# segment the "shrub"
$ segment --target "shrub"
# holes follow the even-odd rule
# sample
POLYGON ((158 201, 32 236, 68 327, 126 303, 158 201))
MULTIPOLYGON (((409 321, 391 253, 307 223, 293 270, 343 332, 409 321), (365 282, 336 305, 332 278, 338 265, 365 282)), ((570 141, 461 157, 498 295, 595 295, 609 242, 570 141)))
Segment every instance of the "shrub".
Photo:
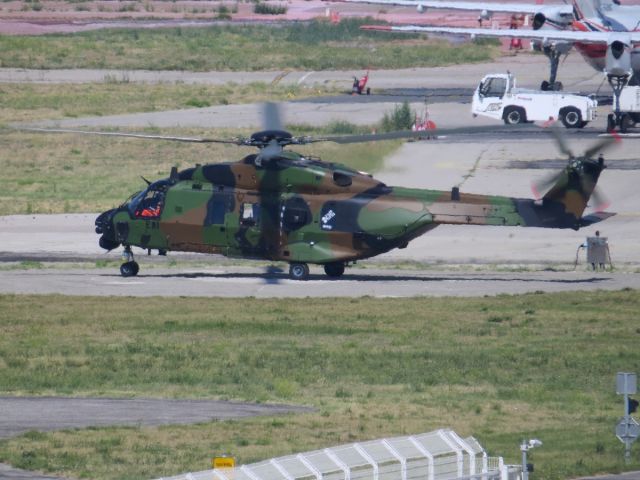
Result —
POLYGON ((285 14, 287 11, 287 7, 283 5, 272 5, 264 3, 259 2, 254 5, 254 13, 258 14, 275 15, 285 14))
POLYGON ((400 105, 396 105, 393 112, 385 114, 381 122, 380 130, 385 132, 411 129, 415 119, 415 112, 410 108, 409 103, 406 101, 400 105))

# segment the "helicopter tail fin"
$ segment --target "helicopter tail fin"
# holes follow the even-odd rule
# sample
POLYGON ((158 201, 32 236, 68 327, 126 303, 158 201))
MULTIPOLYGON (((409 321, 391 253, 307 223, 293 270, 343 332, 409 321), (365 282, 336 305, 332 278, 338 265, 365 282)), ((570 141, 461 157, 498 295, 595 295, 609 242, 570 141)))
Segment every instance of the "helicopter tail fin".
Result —
POLYGON ((589 201, 593 194, 601 172, 605 167, 603 158, 601 157, 596 160, 588 158, 574 159, 557 175, 553 179, 551 187, 541 199, 534 202, 530 212, 534 217, 531 222, 527 222, 527 226, 540 226, 550 228, 570 228, 577 229, 606 219, 615 214, 600 212, 584 217, 583 214, 589 201))

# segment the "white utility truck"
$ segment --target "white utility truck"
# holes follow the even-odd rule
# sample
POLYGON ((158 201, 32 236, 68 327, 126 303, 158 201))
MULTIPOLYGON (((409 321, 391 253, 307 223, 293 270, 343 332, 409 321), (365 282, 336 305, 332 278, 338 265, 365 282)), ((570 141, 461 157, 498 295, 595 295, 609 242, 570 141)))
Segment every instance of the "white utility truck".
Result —
POLYGON ((560 91, 543 91, 516 88, 516 80, 511 73, 505 74, 491 74, 484 77, 474 93, 472 103, 472 112, 473 116, 483 115, 498 120, 503 120, 505 124, 516 124, 537 121, 559 120, 568 128, 582 128, 590 121, 595 120, 597 113, 597 101, 587 96, 564 93, 560 91))

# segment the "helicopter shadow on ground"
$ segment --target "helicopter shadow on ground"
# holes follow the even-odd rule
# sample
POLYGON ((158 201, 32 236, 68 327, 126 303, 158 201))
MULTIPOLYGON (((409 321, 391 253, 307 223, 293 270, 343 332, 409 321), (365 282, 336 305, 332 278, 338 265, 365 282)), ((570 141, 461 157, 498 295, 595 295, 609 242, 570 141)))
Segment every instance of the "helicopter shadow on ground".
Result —
MULTIPOLYGON (((427 283, 453 281, 461 282, 508 282, 577 285, 595 284, 604 283, 610 280, 608 277, 564 278, 515 277, 511 274, 501 275, 497 274, 485 275, 454 274, 448 275, 412 274, 388 272, 388 274, 376 273, 367 274, 363 273, 347 273, 339 278, 331 278, 319 273, 311 273, 306 281, 295 282, 302 284, 315 281, 346 282, 420 282, 427 283)), ((289 280, 288 274, 278 267, 273 267, 273 271, 268 269, 264 272, 184 272, 149 274, 141 274, 134 278, 146 278, 201 279, 205 278, 216 279, 251 279, 260 280, 268 284, 278 284, 285 280, 289 280)))

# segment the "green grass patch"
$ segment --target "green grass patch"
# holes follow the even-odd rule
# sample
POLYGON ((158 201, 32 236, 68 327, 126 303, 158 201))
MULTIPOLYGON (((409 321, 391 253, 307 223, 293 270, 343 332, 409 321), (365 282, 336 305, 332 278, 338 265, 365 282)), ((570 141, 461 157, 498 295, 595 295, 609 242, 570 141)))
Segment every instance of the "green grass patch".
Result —
POLYGON ((380 33, 359 30, 363 23, 379 23, 370 19, 345 19, 336 25, 325 21, 314 21, 307 23, 249 26, 216 26, 203 28, 149 29, 112 29, 70 34, 56 34, 37 36, 0 36, 0 66, 19 68, 96 68, 206 71, 210 70, 249 71, 281 69, 285 68, 315 70, 380 68, 405 68, 488 61, 498 54, 498 42, 472 42, 454 46, 446 41, 429 39, 425 36, 380 33))
MULTIPOLYGON (((217 144, 198 144, 70 134, 49 134, 9 131, 0 136, 0 215, 17 214, 48 213, 95 212, 118 206, 133 193, 144 188, 145 184, 140 175, 152 180, 167 177, 172 166, 186 168, 203 162, 237 161, 256 150, 251 148, 217 144)), ((402 144, 398 141, 370 144, 339 145, 330 143, 320 143, 294 148, 302 154, 319 156, 325 160, 346 164, 358 170, 374 171, 382 166, 384 158, 402 144)), ((148 129, 149 133, 179 136, 194 136, 228 138, 241 134, 247 135, 251 132, 172 129, 168 130, 148 129)), ((326 129, 311 131, 306 127, 293 127, 295 133, 327 133, 326 129)))
POLYGON ((32 432, 0 443, 0 461, 77 478, 149 478, 207 468, 214 453, 233 453, 241 463, 347 442, 428 431, 449 425, 462 435, 475 434, 492 455, 503 455, 510 463, 519 463, 518 443, 523 438, 540 438, 545 445, 532 453, 537 478, 561 479, 601 472, 640 469, 637 455, 625 467, 622 446, 612 432, 622 410, 621 398, 614 393, 614 374, 639 364, 637 317, 640 301, 637 291, 543 294, 487 298, 331 299, 302 299, 100 298, 0 295, 0 362, 3 395, 85 395, 136 397, 208 398, 297 403, 315 407, 318 412, 301 415, 152 428, 96 428, 48 433, 32 432))
POLYGON ((230 83, 224 85, 148 84, 132 83, 121 81, 108 81, 104 83, 79 84, 72 87, 62 84, 0 84, 0 124, 50 119, 56 119, 171 110, 190 108, 200 108, 208 106, 285 100, 336 93, 334 89, 316 86, 312 89, 293 85, 271 85, 259 82, 241 85, 230 83))

